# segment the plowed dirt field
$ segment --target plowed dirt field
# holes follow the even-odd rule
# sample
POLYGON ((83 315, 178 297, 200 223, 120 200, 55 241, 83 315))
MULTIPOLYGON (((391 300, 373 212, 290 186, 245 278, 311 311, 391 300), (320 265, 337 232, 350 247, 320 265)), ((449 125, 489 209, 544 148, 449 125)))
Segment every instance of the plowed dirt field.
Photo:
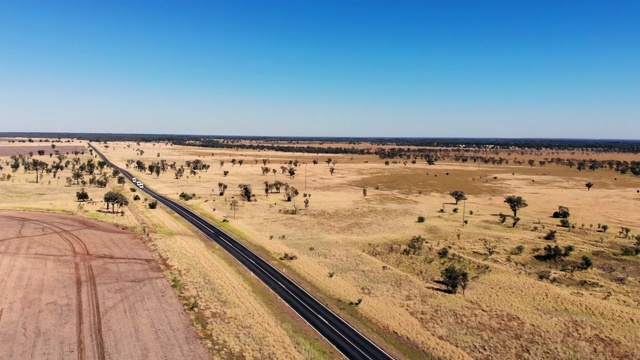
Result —
POLYGON ((207 359, 209 355, 197 338, 182 307, 147 247, 132 234, 116 227, 76 216, 34 212, 0 211, 0 359, 207 359))

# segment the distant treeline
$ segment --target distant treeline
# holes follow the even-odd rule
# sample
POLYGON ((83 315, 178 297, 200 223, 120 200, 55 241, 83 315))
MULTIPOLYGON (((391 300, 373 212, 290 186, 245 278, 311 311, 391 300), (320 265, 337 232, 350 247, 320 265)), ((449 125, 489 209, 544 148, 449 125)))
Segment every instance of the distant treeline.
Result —
POLYGON ((354 147, 358 144, 367 143, 375 146, 384 146, 436 148, 508 149, 553 150, 567 150, 597 152, 607 152, 640 153, 640 140, 608 140, 586 139, 503 139, 479 138, 387 138, 373 137, 369 138, 351 137, 284 137, 262 136, 213 136, 191 135, 143 134, 77 133, 0 133, 0 137, 53 138, 73 138, 95 142, 122 141, 149 142, 168 142, 178 145, 283 151, 284 152, 368 154, 376 153, 373 148, 363 149, 354 147), (314 142, 321 146, 301 146, 297 144, 314 142), (337 146, 326 146, 333 143, 337 146))
POLYGON ((267 150, 284 152, 336 154, 360 154, 358 155, 372 154, 371 149, 360 149, 353 147, 334 147, 308 146, 293 145, 271 144, 252 143, 246 144, 221 140, 208 139, 204 140, 199 140, 195 141, 191 140, 174 140, 172 144, 179 145, 194 146, 216 148, 229 148, 238 149, 261 150, 267 150))

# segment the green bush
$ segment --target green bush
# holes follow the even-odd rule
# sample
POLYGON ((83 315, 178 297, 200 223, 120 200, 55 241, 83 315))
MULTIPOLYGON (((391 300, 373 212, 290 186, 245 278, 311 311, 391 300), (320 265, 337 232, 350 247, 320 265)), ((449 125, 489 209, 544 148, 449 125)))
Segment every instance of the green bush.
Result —
POLYGON ((519 255, 523 253, 525 249, 525 246, 523 245, 519 245, 514 249, 513 254, 515 255, 519 255))
POLYGON ((425 222, 425 218, 424 216, 420 216, 417 218, 417 222, 419 223, 423 223, 425 222))
POLYGON ((442 271, 441 275, 443 279, 443 283, 447 286, 451 293, 457 293, 458 288, 462 288, 464 292, 468 284, 469 278, 469 274, 465 271, 456 267, 455 265, 451 265, 442 271))
POLYGON ((195 197, 195 194, 188 194, 184 192, 183 192, 178 196, 185 201, 188 201, 194 197, 195 197))
POLYGON ((151 209, 156 209, 157 207, 158 202, 155 200, 153 201, 148 203, 148 207, 151 209))

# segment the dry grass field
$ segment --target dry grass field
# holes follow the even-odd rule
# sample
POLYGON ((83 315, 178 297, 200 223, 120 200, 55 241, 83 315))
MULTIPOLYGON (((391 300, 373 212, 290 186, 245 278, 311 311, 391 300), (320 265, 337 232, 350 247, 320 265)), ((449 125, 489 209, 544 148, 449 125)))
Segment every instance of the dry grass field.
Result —
MULTIPOLYGON (((640 358, 640 264, 637 256, 622 254, 635 246, 631 237, 640 233, 640 178, 604 169, 586 172, 550 164, 543 167, 524 165, 490 165, 438 162, 434 165, 389 163, 372 156, 300 154, 171 146, 159 143, 122 143, 97 144, 111 160, 125 167, 126 160, 143 161, 146 165, 163 160, 181 166, 187 161, 201 160, 211 168, 191 174, 188 168, 178 180, 171 169, 157 176, 133 170, 148 186, 199 211, 271 258, 273 263, 319 293, 329 305, 379 339, 383 338, 396 348, 395 353, 408 358, 434 357, 445 358, 585 358, 640 358), (440 282, 442 270, 452 264, 469 272, 470 282, 464 293, 448 294, 440 282), (521 220, 514 229, 509 218, 502 224, 498 214, 512 215, 503 198, 508 195, 522 196, 529 205, 517 212, 521 220), (263 182, 283 181, 300 190, 290 203, 282 193, 265 194, 263 182), (542 256, 546 245, 574 248, 571 253, 546 262, 542 256), (569 228, 562 227, 551 215, 561 205, 570 208, 569 228), (241 201, 239 184, 251 184, 256 201, 241 201), (422 236, 421 249, 407 255, 408 244, 414 236, 422 236), (449 191, 463 190, 469 199, 455 206, 449 191), (263 158, 276 173, 262 174, 263 158), (295 177, 280 171, 281 166, 294 167, 295 177), (218 182, 228 185, 224 196, 219 196, 218 182), (584 270, 582 256, 588 256, 593 264, 584 270), (543 240, 550 230, 557 231, 555 240, 543 240), (632 229, 628 238, 619 233, 623 226, 632 229), (196 197, 184 202, 179 195, 183 192, 196 197), (288 164, 295 159, 301 162, 297 167, 288 164), (329 157, 337 163, 329 165, 324 161, 329 157), (589 192, 585 186, 588 181, 594 184, 589 192), (599 230, 601 224, 609 226, 607 231, 599 230), (284 255, 296 256, 288 261, 284 255), (234 200, 239 203, 233 212, 234 200)), ((535 152, 523 155, 519 152, 511 157, 538 158, 558 156, 596 158, 592 153, 535 152)), ((627 154, 597 154, 605 158, 635 159, 627 154)))
MULTIPOLYGON (((239 268, 231 258, 204 239, 178 218, 161 207, 151 211, 144 196, 137 202, 132 198, 139 193, 132 193, 130 184, 120 185, 111 177, 106 189, 88 185, 84 187, 92 200, 81 202, 76 201, 76 193, 83 186, 74 184, 69 186, 65 180, 72 172, 68 169, 59 172, 57 178, 45 173, 36 184, 34 171, 24 172, 22 167, 13 173, 7 162, 13 161, 7 156, 2 156, 0 160, 5 181, 0 181, 0 209, 13 209, 39 211, 34 217, 47 216, 40 211, 79 215, 109 223, 133 232, 145 243, 162 270, 165 285, 170 285, 174 291, 174 299, 168 298, 169 303, 177 298, 190 317, 203 343, 209 350, 211 357, 218 359, 259 359, 272 358, 297 359, 332 358, 337 357, 335 351, 276 299, 274 295, 264 288, 243 268, 239 268), (121 209, 122 213, 112 214, 106 211, 102 196, 109 190, 119 191, 127 196, 129 205, 121 209)), ((34 158, 51 164, 58 161, 47 154, 40 156, 35 153, 34 158)), ((83 163, 92 156, 88 152, 75 156, 70 154, 69 159, 76 157, 83 163)), ((74 141, 73 145, 86 149, 86 142, 74 141)), ((10 145, 15 149, 19 145, 0 142, 0 147, 10 145)))

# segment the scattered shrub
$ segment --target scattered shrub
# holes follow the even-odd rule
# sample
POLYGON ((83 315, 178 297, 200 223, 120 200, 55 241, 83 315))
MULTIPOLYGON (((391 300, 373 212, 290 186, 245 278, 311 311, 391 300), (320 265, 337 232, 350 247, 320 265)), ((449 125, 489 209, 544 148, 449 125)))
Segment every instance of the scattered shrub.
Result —
POLYGON ((549 240, 552 241, 556 240, 556 235, 557 231, 555 230, 549 230, 547 234, 544 237, 545 240, 549 240))
POLYGON ((148 203, 149 210, 150 209, 156 209, 157 207, 158 202, 155 200, 148 203))
POLYGON ((420 252, 422 249, 425 239, 421 236, 414 236, 407 245, 407 247, 401 252, 405 255, 409 255, 412 254, 414 255, 420 252))
POLYGON ((281 261, 290 260, 296 260, 297 258, 297 256, 293 254, 283 253, 285 254, 281 257, 280 258, 281 261))
POLYGON ((554 212, 552 216, 554 217, 552 218, 560 218, 565 219, 569 217, 570 215, 569 209, 567 207, 563 206, 559 206, 559 207, 558 211, 554 212))
POLYGON ((586 270, 590 268, 593 264, 593 263, 592 259, 588 256, 584 255, 581 259, 582 259, 582 263, 580 265, 581 269, 586 270))
POLYGON ((494 254, 497 248, 497 245, 489 243, 489 241, 484 241, 483 245, 485 249, 487 252, 488 256, 490 256, 494 254))
POLYGON ((525 249, 525 246, 523 245, 518 245, 512 252, 513 255, 519 255, 523 253, 525 249))
POLYGON ((534 256, 536 259, 542 261, 551 261, 556 260, 563 257, 568 257, 574 249, 573 245, 568 245, 563 249, 556 245, 555 246, 547 245, 544 249, 544 254, 534 256))
POLYGON ((418 216, 417 221, 419 223, 424 223, 425 221, 425 217, 423 216, 418 216))
POLYGON ((623 246, 621 249, 621 255, 624 256, 635 256, 639 254, 640 254, 640 247, 635 247, 623 246))
POLYGON ((449 249, 446 247, 444 247, 439 250, 438 251, 437 253, 440 258, 443 259, 447 257, 449 253, 449 249))

